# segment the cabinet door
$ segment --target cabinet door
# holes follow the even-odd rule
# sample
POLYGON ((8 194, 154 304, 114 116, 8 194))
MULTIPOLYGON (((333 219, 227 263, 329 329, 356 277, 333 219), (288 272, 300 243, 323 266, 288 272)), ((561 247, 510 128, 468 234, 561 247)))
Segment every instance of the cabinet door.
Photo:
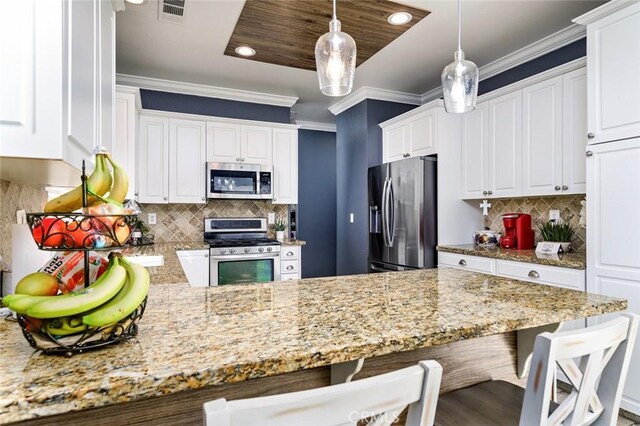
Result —
POLYGON ((117 92, 115 96, 115 118, 112 147, 111 151, 113 159, 123 168, 127 171, 129 182, 129 187, 127 195, 127 199, 133 199, 137 190, 136 173, 136 117, 135 94, 127 92, 117 92))
POLYGON ((170 119, 169 152, 169 203, 205 203, 205 180, 206 176, 205 159, 205 123, 199 121, 170 119))
POLYGON ((437 109, 432 109, 411 118, 408 122, 409 130, 409 148, 407 153, 412 157, 419 156, 436 154, 437 150, 437 136, 436 119, 437 109))
POLYGON ((242 162, 252 164, 259 164, 272 165, 272 128, 264 126, 243 126, 241 128, 241 154, 242 162))
POLYGON ((563 194, 578 194, 586 192, 586 162, 585 153, 587 141, 586 135, 587 131, 587 75, 586 68, 582 68, 563 75, 563 155, 562 176, 563 194))
POLYGON ((593 144, 640 136, 640 73, 640 3, 636 3, 589 25, 587 29, 588 106, 588 132, 594 134, 588 143, 593 144))
POLYGON ((64 147, 71 155, 69 160, 73 166, 80 168, 82 159, 91 157, 94 148, 99 141, 98 135, 99 129, 97 117, 99 117, 99 73, 97 68, 99 56, 99 10, 100 2, 96 0, 72 0, 64 3, 68 9, 67 25, 68 43, 67 61, 68 67, 66 74, 66 114, 65 133, 68 146, 64 147))
POLYGON ((140 129, 140 137, 137 155, 138 159, 138 201, 142 203, 149 203, 164 204, 168 203, 169 163, 169 119, 141 116, 139 121, 140 129))
POLYGON ((488 195, 488 168, 489 108, 488 102, 484 102, 477 105, 475 110, 464 114, 462 122, 462 186, 461 195, 463 199, 477 199, 488 195))
POLYGON ((522 91, 517 91, 489 101, 489 112, 490 122, 489 131, 490 137, 488 170, 489 168, 489 196, 496 197, 517 196, 521 194, 521 167, 522 129, 521 125, 522 117, 522 91))
POLYGON ((563 121, 562 96, 562 76, 559 76, 528 87, 522 90, 523 129, 522 142, 522 195, 536 196, 561 194, 562 188, 563 121))
POLYGON ((192 287, 205 287, 209 286, 209 254, 208 250, 181 250, 176 252, 189 284, 192 287))
POLYGON ((297 130, 287 129, 274 129, 273 132, 273 204, 297 204, 298 200, 298 134, 297 130))
POLYGON ((229 162, 236 163, 240 162, 241 157, 240 136, 240 126, 232 124, 209 122, 207 126, 206 158, 208 162, 229 162))
POLYGON ((397 123, 385 128, 383 132, 383 162, 386 163, 403 159, 407 151, 408 128, 405 122, 397 123))
POLYGON ((99 73, 97 85, 98 91, 98 136, 97 145, 105 147, 108 151, 112 151, 113 147, 114 113, 115 114, 114 100, 115 94, 115 14, 111 2, 105 1, 99 1, 99 20, 99 39, 97 55, 98 71, 99 73))

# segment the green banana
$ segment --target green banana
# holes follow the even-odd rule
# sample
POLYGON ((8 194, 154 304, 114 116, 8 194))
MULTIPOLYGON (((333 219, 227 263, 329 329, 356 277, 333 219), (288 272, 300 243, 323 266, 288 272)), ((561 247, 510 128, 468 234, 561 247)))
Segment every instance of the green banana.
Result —
POLYGON ((35 318, 46 319, 71 316, 86 312, 103 304, 115 296, 123 286, 126 280, 127 273, 124 267, 118 264, 118 257, 113 257, 106 272, 98 278, 95 283, 78 292, 69 293, 61 296, 52 296, 48 299, 29 307, 26 311, 27 315, 35 318))
POLYGON ((65 317, 52 319, 46 322, 42 328, 43 331, 54 336, 65 336, 83 332, 89 328, 87 325, 83 324, 81 318, 77 316, 73 317, 65 317))
MULTIPOLYGON (((110 171, 104 160, 105 154, 96 154, 96 166, 93 172, 87 179, 87 188, 101 197, 111 188, 112 178, 110 171)), ((72 212, 82 207, 82 184, 72 190, 53 199, 46 203, 44 208, 44 212, 49 213, 63 213, 72 212)), ((98 200, 98 196, 88 195, 87 206, 98 200)))
POLYGON ((148 292, 150 283, 150 279, 148 271, 142 266, 137 264, 133 264, 123 259, 120 260, 127 272, 127 281, 118 294, 106 304, 99 307, 89 314, 82 317, 83 323, 90 326, 99 327, 115 323, 125 318, 133 312, 142 303, 148 292))
POLYGON ((12 294, 5 296, 2 300, 3 304, 8 307, 12 310, 19 314, 26 314, 27 309, 36 304, 57 296, 36 296, 21 294, 12 294))
POLYGON ((127 172, 114 161, 111 155, 107 154, 106 158, 111 165, 113 169, 113 184, 109 194, 109 199, 110 199, 120 204, 123 202, 126 197, 128 190, 129 185, 127 172))

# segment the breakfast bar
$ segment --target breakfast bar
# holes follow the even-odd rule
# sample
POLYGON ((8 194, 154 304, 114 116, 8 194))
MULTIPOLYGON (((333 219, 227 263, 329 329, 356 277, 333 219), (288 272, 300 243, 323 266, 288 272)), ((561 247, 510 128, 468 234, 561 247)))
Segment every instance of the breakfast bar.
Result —
POLYGON ((134 424, 148 422, 155 424, 200 424, 202 402, 221 397, 232 399, 293 391, 328 385, 357 371, 354 380, 411 365, 421 359, 436 358, 444 367, 442 392, 493 379, 516 380, 516 331, 625 310, 625 300, 461 270, 444 268, 436 269, 204 288, 164 284, 151 286, 146 310, 136 338, 110 347, 66 357, 46 355, 32 351, 16 323, 0 320, 0 424, 23 422, 27 424, 134 424))

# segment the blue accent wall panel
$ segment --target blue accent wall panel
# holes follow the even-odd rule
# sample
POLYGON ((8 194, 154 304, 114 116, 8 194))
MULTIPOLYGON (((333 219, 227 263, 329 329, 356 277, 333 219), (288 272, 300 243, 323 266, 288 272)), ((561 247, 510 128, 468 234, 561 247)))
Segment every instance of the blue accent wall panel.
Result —
POLYGON ((368 241, 368 202, 367 171, 370 166, 382 164, 382 132, 378 124, 416 107, 417 106, 376 100, 365 100, 337 116, 336 154, 337 158, 337 214, 336 229, 337 233, 336 244, 336 270, 338 275, 367 273, 368 241), (350 223, 349 218, 350 213, 354 213, 354 223, 350 223))
POLYGON ((290 123, 290 108, 263 104, 236 101, 192 95, 140 89, 142 108, 147 109, 211 116, 282 123, 290 123))
POLYGON ((307 242, 302 251, 302 277, 306 278, 330 276, 336 276, 336 133, 319 131, 300 130, 298 134, 298 193, 297 224, 298 238, 307 242))

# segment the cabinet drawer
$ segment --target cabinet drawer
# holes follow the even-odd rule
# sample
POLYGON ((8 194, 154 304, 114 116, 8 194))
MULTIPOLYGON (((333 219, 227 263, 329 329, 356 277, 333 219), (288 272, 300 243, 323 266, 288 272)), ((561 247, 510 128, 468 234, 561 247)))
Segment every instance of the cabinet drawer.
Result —
POLYGON ((438 259, 439 265, 452 267, 491 274, 495 274, 495 260, 488 258, 451 253, 443 252, 438 252, 438 259))
POLYGON ((295 260, 299 259, 300 249, 300 247, 287 246, 283 246, 281 252, 281 258, 283 261, 288 260, 295 260))
POLYGON ((299 273, 300 268, 299 267, 299 262, 296 260, 283 260, 281 263, 281 273, 282 275, 286 274, 299 273))
POLYGON ((281 281, 296 280, 301 278, 299 274, 297 273, 284 273, 282 274, 281 275, 281 281))
POLYGON ((514 278, 525 281, 573 289, 581 291, 585 291, 585 270, 574 269, 542 265, 501 260, 497 260, 497 275, 514 278))

